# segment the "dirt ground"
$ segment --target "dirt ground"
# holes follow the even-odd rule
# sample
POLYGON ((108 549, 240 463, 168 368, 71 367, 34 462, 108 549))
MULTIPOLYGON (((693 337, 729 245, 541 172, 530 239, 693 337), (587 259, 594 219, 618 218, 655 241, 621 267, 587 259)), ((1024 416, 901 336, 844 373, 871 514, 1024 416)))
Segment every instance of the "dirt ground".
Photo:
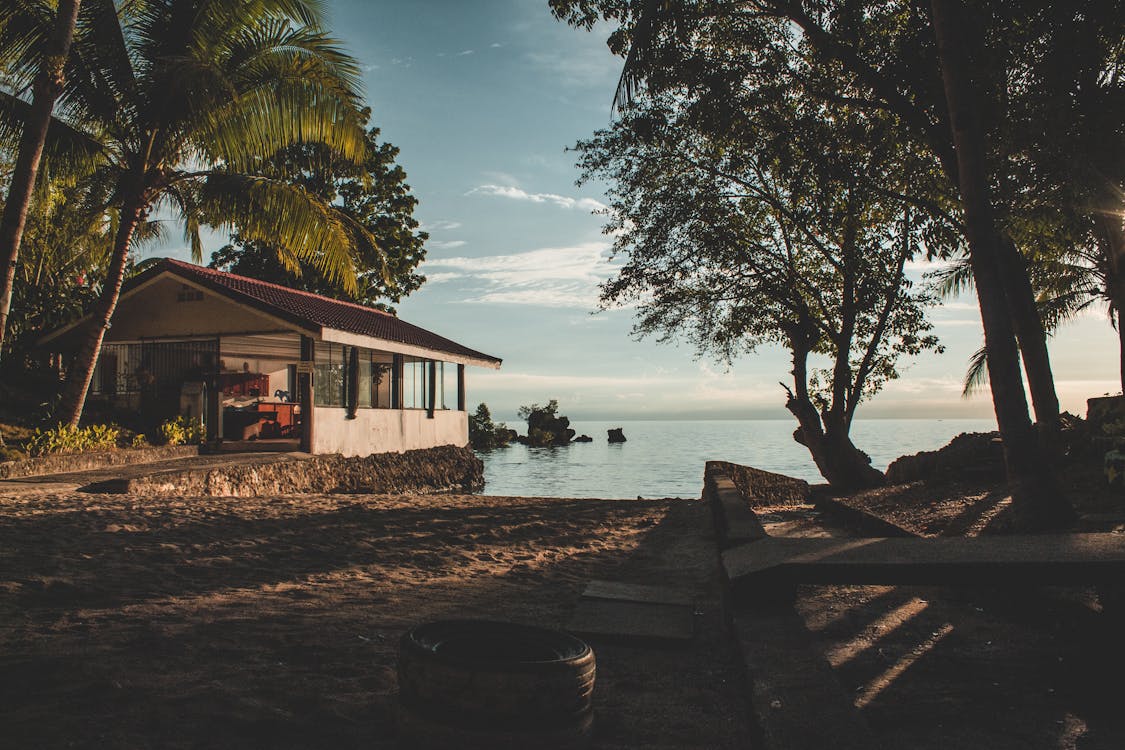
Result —
POLYGON ((69 493, 0 497, 0 748, 394 748, 395 648, 401 634, 415 623, 443 617, 488 617, 559 627, 566 621, 585 582, 593 578, 683 586, 698 592, 697 636, 691 647, 676 650, 594 643, 598 662, 596 748, 742 748, 749 742, 741 679, 721 623, 716 560, 707 509, 700 500, 601 501, 465 496, 309 496, 268 499, 147 498, 69 493))

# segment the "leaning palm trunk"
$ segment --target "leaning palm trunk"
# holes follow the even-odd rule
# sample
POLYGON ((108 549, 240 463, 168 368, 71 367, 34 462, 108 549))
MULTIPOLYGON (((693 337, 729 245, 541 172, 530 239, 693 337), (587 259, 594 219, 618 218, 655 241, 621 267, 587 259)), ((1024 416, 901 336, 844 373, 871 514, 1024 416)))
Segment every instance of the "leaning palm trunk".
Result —
POLYGON ((1060 409, 1046 342, 1046 334, 1036 301, 1024 258, 1010 237, 1005 235, 1000 238, 998 245, 1001 279, 1025 370, 1040 437, 1044 447, 1050 456, 1055 456, 1060 449, 1060 409))
POLYGON ((1110 211, 1099 213, 1097 220, 1101 230, 1100 241, 1104 248, 1104 252, 1107 262, 1106 294, 1109 299, 1111 309, 1116 317, 1116 324, 1119 341, 1119 357, 1122 392, 1125 393, 1125 229, 1120 218, 1110 211))
POLYGON ((1001 260, 1001 239, 994 221, 985 160, 984 137, 976 118, 964 36, 964 25, 958 23, 959 0, 932 0, 933 22, 956 155, 971 265, 976 283, 987 352, 987 363, 996 417, 1003 441, 1006 467, 1018 523, 1025 527, 1045 527, 1064 523, 1074 514, 1046 463, 1032 427, 1020 372, 1019 357, 1003 276, 1010 271, 1001 260))
POLYGON ((141 220, 145 210, 143 199, 135 198, 126 202, 114 242, 114 248, 103 287, 90 321, 90 329, 68 370, 59 415, 60 421, 72 426, 77 426, 81 418, 87 394, 100 353, 106 331, 109 327, 120 296, 134 233, 141 220))
POLYGON ((0 258, 3 262, 0 272, 0 351, 1 355, 10 310, 20 246, 29 206, 55 103, 64 86, 64 68, 74 35, 80 0, 60 0, 55 24, 46 50, 41 70, 33 89, 33 100, 20 142, 11 184, 0 221, 0 258))

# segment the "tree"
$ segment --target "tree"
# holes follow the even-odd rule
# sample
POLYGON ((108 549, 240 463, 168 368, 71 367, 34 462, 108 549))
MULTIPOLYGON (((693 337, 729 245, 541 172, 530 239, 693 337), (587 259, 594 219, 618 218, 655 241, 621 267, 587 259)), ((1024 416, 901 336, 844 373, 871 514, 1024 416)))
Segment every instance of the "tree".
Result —
MULTIPOLYGON (((274 243, 283 262, 294 269, 299 259, 311 260, 324 274, 354 290, 353 249, 357 244, 377 246, 369 232, 334 207, 290 182, 261 174, 259 166, 283 148, 298 143, 319 143, 340 157, 360 164, 367 154, 358 102, 358 65, 321 29, 318 4, 296 0, 219 1, 201 4, 192 0, 166 0, 124 5, 120 13, 110 0, 87 0, 89 33, 78 36, 66 66, 67 79, 52 126, 72 152, 83 154, 96 164, 82 183, 85 203, 93 214, 111 207, 116 224, 113 248, 88 333, 68 371, 61 416, 70 425, 78 422, 104 335, 116 307, 136 230, 154 208, 168 208, 181 218, 195 258, 201 257, 200 226, 235 227, 244 238, 274 243)), ((10 72, 18 79, 23 70, 18 66, 10 72)))
POLYGON ((726 362, 770 343, 788 348, 793 366, 785 404, 799 424, 793 438, 808 448, 819 470, 835 489, 849 490, 881 484, 883 477, 850 439, 850 428, 859 404, 897 376, 896 359, 938 346, 921 311, 929 297, 912 290, 903 270, 928 235, 933 242, 950 231, 911 208, 910 188, 931 179, 925 163, 899 162, 890 154, 886 124, 845 107, 828 108, 775 91, 757 90, 753 121, 721 116, 685 88, 635 105, 610 129, 579 145, 584 179, 607 178, 613 219, 606 231, 617 236, 615 252, 627 258, 617 275, 602 287, 603 305, 636 304, 638 312, 637 334, 689 338, 700 355, 711 354, 726 362))
MULTIPOLYGON (((898 147, 927 155, 940 165, 948 188, 959 191, 964 185, 959 174, 961 160, 954 142, 933 23, 924 6, 902 2, 843 2, 805 3, 798 0, 739 0, 660 2, 653 0, 550 0, 557 17, 590 29, 600 16, 620 25, 610 37, 610 49, 627 56, 617 101, 628 100, 643 86, 649 94, 682 84, 724 93, 738 90, 745 65, 729 65, 741 57, 755 60, 758 78, 774 78, 805 96, 824 102, 841 102, 890 117, 899 128, 898 147), (788 48, 799 49, 812 68, 825 74, 806 87, 802 70, 788 67, 788 48)), ((1024 439, 1030 424, 1019 366, 1022 354, 1037 414, 1046 434, 1057 433, 1058 409, 1042 322, 1038 316, 1026 260, 1010 234, 1008 216, 1002 210, 996 237, 966 236, 967 250, 989 277, 976 283, 988 312, 981 318, 993 342, 988 351, 991 393, 1005 443, 1014 502, 1034 525, 1064 517, 1040 444, 1024 439)), ((978 115, 985 119, 984 155, 990 162, 1023 158, 1007 150, 1011 142, 1003 137, 1012 124, 1006 118, 1012 93, 1024 90, 1026 82, 1017 79, 1025 63, 1024 51, 996 43, 1025 17, 1024 6, 998 1, 979 5, 987 10, 964 23, 980 32, 981 43, 970 50, 982 105, 978 115), (1008 55, 1008 65, 997 64, 1001 56, 1008 55)), ((1009 175, 990 167, 985 172, 993 187, 1009 175)))
MULTIPOLYGON (((38 70, 33 86, 33 96, 20 141, 9 188, 0 217, 0 298, 0 354, 2 354, 22 236, 55 102, 62 92, 65 81, 65 67, 76 26, 81 0, 61 0, 54 15, 53 23, 38 63, 38 70)), ((34 37, 23 27, 23 3, 13 3, 0 11, 0 47, 9 48, 8 55, 24 46, 34 37)), ((34 8, 42 18, 45 9, 34 8)))
POLYGON ((360 166, 324 153, 324 147, 306 144, 285 149, 275 157, 267 174, 302 188, 328 203, 337 203, 341 211, 367 230, 378 242, 378 247, 362 245, 354 260, 357 273, 357 288, 350 293, 338 280, 329 278, 310 262, 301 261, 295 273, 280 261, 278 249, 273 243, 248 241, 238 234, 232 235, 232 242, 214 253, 210 266, 316 293, 385 308, 384 300, 397 303, 421 286, 426 278, 415 271, 425 256, 424 244, 429 235, 420 231, 412 213, 417 203, 406 181, 406 172, 394 161, 400 151, 389 143, 378 143, 379 129, 372 127, 366 131, 367 159, 360 166))

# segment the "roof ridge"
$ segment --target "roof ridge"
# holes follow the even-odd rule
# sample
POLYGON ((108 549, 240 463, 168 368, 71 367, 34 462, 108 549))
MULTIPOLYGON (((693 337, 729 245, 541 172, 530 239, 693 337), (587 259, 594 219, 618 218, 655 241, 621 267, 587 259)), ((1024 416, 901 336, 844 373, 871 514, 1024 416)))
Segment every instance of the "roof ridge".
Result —
POLYGON ((367 312, 371 312, 405 322, 388 312, 354 302, 335 298, 289 287, 279 284, 191 263, 172 258, 164 258, 171 265, 190 269, 194 271, 237 279, 263 285, 291 293, 323 300, 336 304, 349 306, 367 312))

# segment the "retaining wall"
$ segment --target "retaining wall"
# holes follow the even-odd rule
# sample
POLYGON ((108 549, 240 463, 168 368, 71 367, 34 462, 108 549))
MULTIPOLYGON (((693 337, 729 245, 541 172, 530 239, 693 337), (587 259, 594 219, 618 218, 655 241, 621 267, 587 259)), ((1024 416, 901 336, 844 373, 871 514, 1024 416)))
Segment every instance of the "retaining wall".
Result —
POLYGON ((269 463, 239 465, 235 458, 230 465, 206 469, 188 469, 159 472, 151 475, 112 481, 88 488, 98 491, 165 496, 231 496, 238 497, 314 493, 417 493, 472 492, 484 488, 483 464, 471 449, 451 445, 397 453, 385 453, 359 457, 335 455, 302 457, 292 456, 287 459, 269 463))
POLYGON ((100 469, 110 467, 144 463, 200 455, 200 446, 161 446, 142 448, 125 448, 109 451, 44 456, 16 461, 0 462, 0 480, 100 469))

